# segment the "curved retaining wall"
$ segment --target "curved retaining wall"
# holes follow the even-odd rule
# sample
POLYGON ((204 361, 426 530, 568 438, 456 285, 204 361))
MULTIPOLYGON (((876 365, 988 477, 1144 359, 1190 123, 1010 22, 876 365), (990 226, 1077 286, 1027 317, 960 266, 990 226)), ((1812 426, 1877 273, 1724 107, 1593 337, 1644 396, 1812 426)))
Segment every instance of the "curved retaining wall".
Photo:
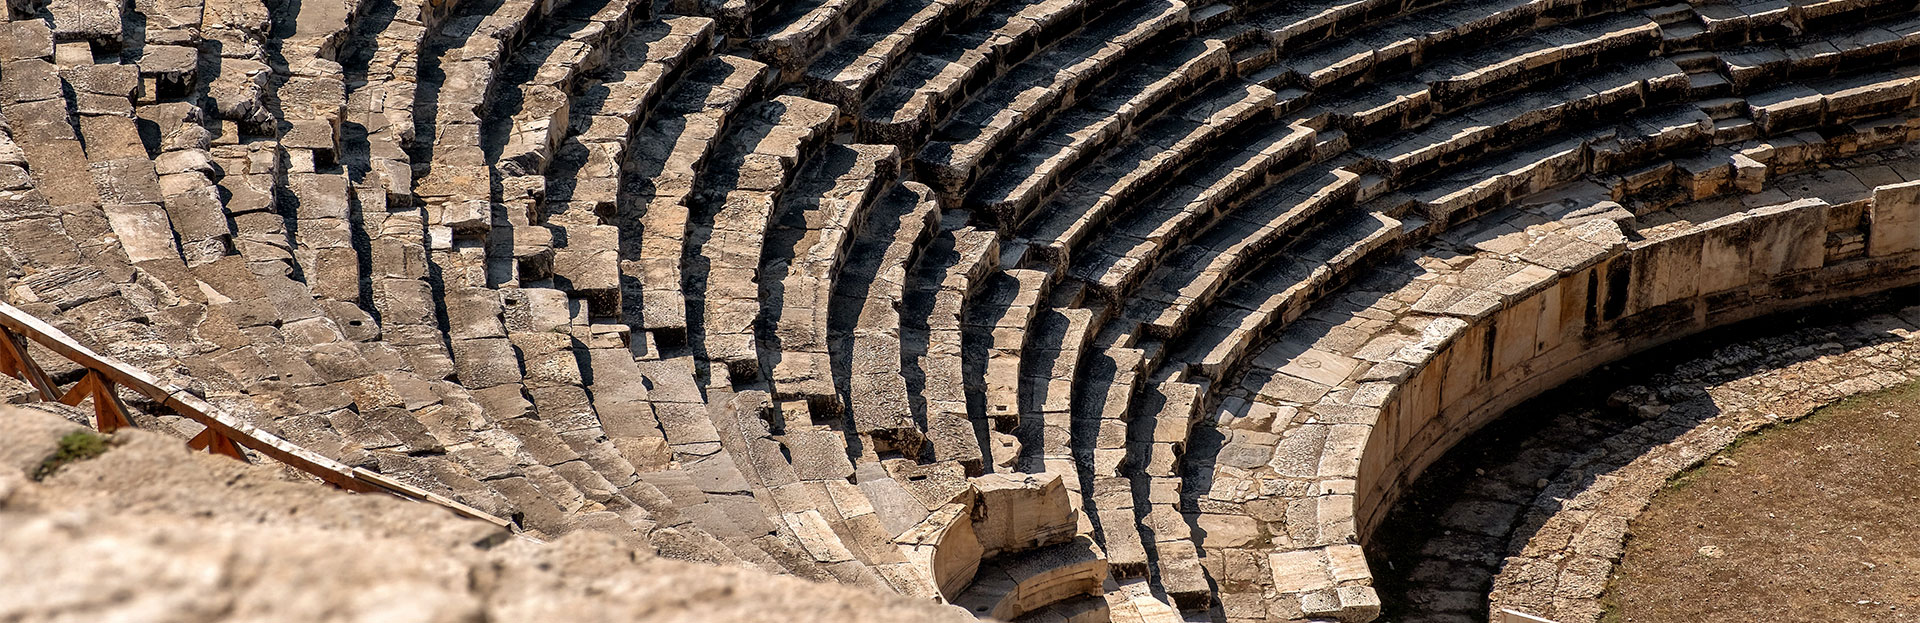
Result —
POLYGON ((1530 248, 1539 279, 1515 290, 1499 304, 1463 312, 1458 304, 1436 311, 1419 347, 1424 351, 1404 380, 1387 388, 1378 418, 1357 461, 1355 520, 1361 538, 1368 538, 1406 485, 1462 438, 1523 401, 1605 363, 1711 328, 1816 303, 1920 283, 1920 182, 1877 187, 1867 205, 1831 206, 1815 198, 1748 210, 1704 223, 1681 234, 1653 240, 1631 241, 1610 221, 1592 219, 1574 228, 1575 235, 1555 249, 1543 243, 1530 248), (1829 241, 1829 234, 1864 229, 1866 248, 1850 251, 1829 241))

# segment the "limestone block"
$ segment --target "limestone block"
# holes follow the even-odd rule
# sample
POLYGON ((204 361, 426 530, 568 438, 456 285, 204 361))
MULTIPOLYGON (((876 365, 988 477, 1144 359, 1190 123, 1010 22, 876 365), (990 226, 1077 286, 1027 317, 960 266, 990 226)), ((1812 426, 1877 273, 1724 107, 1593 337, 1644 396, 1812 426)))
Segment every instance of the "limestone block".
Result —
POLYGON ((1319 590, 1333 586, 1332 571, 1320 548, 1288 551, 1277 551, 1269 554, 1269 565, 1272 575, 1274 589, 1282 593, 1299 593, 1319 590))
POLYGON ((51 30, 43 20, 30 19, 9 22, 0 26, 0 61, 8 61, 33 58, 43 59, 52 57, 54 44, 51 30))
POLYGON ((1108 576, 1108 564, 1099 548, 1088 538, 1082 537, 1073 541, 996 560, 981 568, 976 582, 953 602, 978 616, 1002 620, 1016 620, 1022 615, 1052 604, 1082 595, 1100 595, 1104 581, 1108 576))
POLYGON ((1826 228, 1828 204, 1821 199, 1810 198, 1751 210, 1754 233, 1753 245, 1754 253, 1753 265, 1758 277, 1764 278, 1822 267, 1825 258, 1826 228))
POLYGON ((942 595, 950 599, 957 598, 972 582, 979 569, 982 550, 973 530, 968 505, 955 503, 940 507, 918 524, 901 534, 895 541, 904 547, 909 561, 923 569, 933 578, 942 595))
POLYGON ((1049 473, 1031 474, 994 473, 973 478, 972 482, 978 493, 978 501, 974 510, 975 532, 986 557, 1004 552, 1027 550, 1063 542, 1073 535, 1077 526, 1077 512, 1072 508, 1062 475, 1049 473))
POLYGON ((1868 253, 1872 258, 1912 251, 1920 248, 1920 181, 1881 186, 1874 189, 1869 221, 1868 253))
POLYGON ((853 553, 849 550, 819 511, 810 509, 802 512, 786 513, 781 516, 783 524, 799 541, 804 549, 817 561, 824 563, 846 562, 855 560, 853 553))
POLYGON ((172 228, 167 213, 158 206, 150 203, 126 204, 113 203, 102 206, 110 225, 127 253, 129 261, 137 263, 146 261, 180 257, 175 243, 172 228))
POLYGON ((1709 294, 1749 285, 1752 274, 1752 243, 1753 233, 1747 214, 1741 213, 1714 220, 1702 225, 1700 260, 1695 278, 1699 294, 1709 294))
POLYGON ((1637 250, 1632 255, 1632 281, 1626 313, 1630 315, 1679 300, 1689 298, 1697 294, 1704 236, 1696 230, 1637 250))

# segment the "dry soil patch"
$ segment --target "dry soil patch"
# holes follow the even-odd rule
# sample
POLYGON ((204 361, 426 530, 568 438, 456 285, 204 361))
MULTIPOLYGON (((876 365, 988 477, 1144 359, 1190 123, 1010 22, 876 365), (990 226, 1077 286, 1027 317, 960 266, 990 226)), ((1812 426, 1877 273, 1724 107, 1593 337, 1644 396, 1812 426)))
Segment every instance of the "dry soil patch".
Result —
POLYGON ((1626 552, 1604 599, 1612 622, 1729 621, 1780 622, 1833 621, 1920 621, 1920 382, 1839 402, 1795 423, 1769 428, 1735 444, 1669 484, 1633 524, 1626 552))

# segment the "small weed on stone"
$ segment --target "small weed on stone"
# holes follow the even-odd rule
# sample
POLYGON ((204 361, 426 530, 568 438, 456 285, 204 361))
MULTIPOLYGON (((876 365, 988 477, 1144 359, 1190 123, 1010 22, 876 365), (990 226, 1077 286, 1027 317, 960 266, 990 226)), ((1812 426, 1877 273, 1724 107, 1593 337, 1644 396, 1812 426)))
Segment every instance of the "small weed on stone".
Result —
POLYGON ((49 477, 62 467, 71 463, 88 460, 99 456, 107 451, 109 446, 107 438, 89 431, 75 431, 64 436, 59 440, 56 452, 44 460, 36 470, 33 477, 36 481, 49 477))

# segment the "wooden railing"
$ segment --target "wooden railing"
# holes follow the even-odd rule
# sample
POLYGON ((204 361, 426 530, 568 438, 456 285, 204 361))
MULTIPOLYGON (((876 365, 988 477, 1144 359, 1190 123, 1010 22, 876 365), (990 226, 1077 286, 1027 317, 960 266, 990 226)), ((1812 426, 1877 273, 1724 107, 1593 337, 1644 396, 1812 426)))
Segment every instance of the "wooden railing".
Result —
POLYGON ((186 390, 166 384, 142 370, 91 351, 56 328, 8 304, 0 303, 0 372, 27 382, 41 399, 77 406, 91 397, 93 401, 96 428, 105 434, 134 425, 116 390, 121 386, 206 427, 187 442, 190 448, 248 461, 244 448, 317 477, 340 488, 357 492, 383 492, 407 499, 439 505, 459 514, 511 529, 510 522, 451 499, 365 469, 349 466, 301 447, 236 418, 186 390), (86 369, 83 379, 63 393, 33 360, 28 348, 28 340, 86 369))

